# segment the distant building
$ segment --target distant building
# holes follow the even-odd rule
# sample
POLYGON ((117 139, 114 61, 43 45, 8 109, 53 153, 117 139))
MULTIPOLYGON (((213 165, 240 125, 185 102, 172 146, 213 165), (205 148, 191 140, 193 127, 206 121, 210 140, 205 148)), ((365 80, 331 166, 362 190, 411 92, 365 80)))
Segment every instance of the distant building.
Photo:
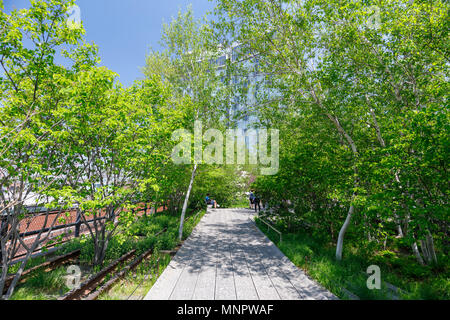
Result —
MULTIPOLYGON (((247 96, 245 97, 245 105, 240 96, 230 97, 229 119, 232 119, 240 112, 246 111, 246 108, 256 104, 256 97, 260 88, 260 82, 264 79, 264 75, 260 74, 257 67, 259 60, 258 56, 249 57, 242 54, 242 44, 235 44, 224 50, 222 50, 223 54, 218 57, 214 62, 216 68, 216 72, 220 75, 223 82, 227 81, 229 85, 240 85, 248 89, 247 96), (228 69, 228 65, 236 65, 236 64, 249 70, 255 70, 254 72, 250 72, 248 76, 241 76, 234 74, 228 69)), ((245 116, 237 121, 237 128, 247 131, 258 119, 254 116, 249 116, 247 113, 245 116)))
MULTIPOLYGON (((245 98, 238 95, 230 97, 230 103, 228 115, 229 123, 229 127, 241 129, 247 134, 248 130, 252 129, 258 121, 258 117, 253 112, 248 112, 250 108, 257 107, 257 98, 260 93, 267 89, 265 85, 270 79, 270 75, 260 72, 259 63, 259 55, 251 55, 243 53, 244 52, 242 44, 235 43, 229 47, 221 50, 222 52, 212 63, 216 66, 216 71, 221 77, 222 82, 227 82, 228 85, 233 85, 240 86, 248 90, 245 98), (240 75, 235 73, 230 70, 233 66, 246 69, 245 76, 240 75), (235 122, 235 118, 239 119, 235 122)), ((246 137, 246 146, 251 152, 257 141, 257 136, 253 137, 246 137)))

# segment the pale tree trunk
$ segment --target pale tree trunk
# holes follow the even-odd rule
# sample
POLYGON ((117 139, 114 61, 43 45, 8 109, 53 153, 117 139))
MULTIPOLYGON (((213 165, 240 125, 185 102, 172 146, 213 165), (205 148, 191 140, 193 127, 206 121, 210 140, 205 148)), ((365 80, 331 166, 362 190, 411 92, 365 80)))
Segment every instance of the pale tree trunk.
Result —
POLYGON ((437 263, 437 257, 435 251, 433 238, 429 230, 427 230, 427 234, 425 240, 420 240, 421 248, 423 256, 428 264, 437 263))
MULTIPOLYGON (((424 261, 422 257, 418 248, 417 242, 415 239, 414 235, 412 235, 413 240, 414 238, 414 242, 411 246, 413 252, 419 264, 424 265, 425 265, 424 261)), ((409 233, 410 233, 408 226, 410 218, 410 215, 409 210, 406 204, 402 201, 402 206, 406 212, 405 227, 404 225, 405 232, 405 236, 409 233)), ((400 182, 399 179, 398 182, 400 182)), ((396 176, 397 178, 397 173, 396 176)))
MULTIPOLYGON (((426 240, 420 240, 421 247, 423 256, 428 263, 437 262, 437 258, 435 252, 433 239, 431 234, 428 229, 428 235, 426 236, 426 240)), ((378 140, 381 146, 384 148, 386 147, 385 141, 382 137, 381 130, 378 123, 374 110, 370 109, 378 140)), ((424 265, 425 263, 422 257, 418 248, 416 240, 411 246, 413 252, 419 264, 424 265)), ((404 237, 404 233, 402 228, 397 214, 394 214, 395 220, 397 225, 398 237, 404 237)), ((400 188, 403 189, 401 183, 398 172, 394 173, 395 181, 400 184, 400 188)), ((408 213, 406 219, 406 223, 408 223, 410 215, 406 205, 402 205, 408 213)), ((366 94, 366 99, 368 103, 370 102, 366 94)))
POLYGON ((432 235, 428 229, 428 233, 426 237, 427 245, 429 250, 430 256, 430 260, 435 263, 437 263, 437 258, 435 250, 434 243, 432 235))
POLYGON ((179 236, 179 241, 182 241, 182 239, 184 223, 185 216, 187 209, 189 199, 192 188, 196 173, 198 165, 195 162, 194 167, 192 173, 191 178, 184 202, 180 219, 179 236))
POLYGON ((417 242, 414 242, 412 245, 412 249, 418 261, 421 265, 424 265, 424 262, 422 258, 418 249, 417 242))
POLYGON ((345 234, 350 224, 352 216, 354 212, 354 206, 355 205, 351 204, 348 212, 347 217, 339 233, 336 250, 336 258, 338 261, 342 260, 343 243, 345 234))
POLYGON ((400 222, 398 218, 399 217, 396 217, 396 221, 397 227, 398 238, 403 238, 404 236, 402 228, 400 224, 400 222))
MULTIPOLYGON (((352 199, 352 203, 350 205, 345 222, 341 228, 339 233, 338 240, 336 248, 336 258, 338 261, 342 260, 342 255, 344 238, 350 224, 352 216, 353 216, 355 209, 353 202, 356 197, 356 193, 353 193, 352 199)), ((358 156, 358 150, 356 145, 352 138, 344 129, 341 125, 337 117, 327 113, 327 116, 333 123, 336 127, 339 133, 341 133, 345 138, 353 153, 355 160, 358 156)), ((356 188, 358 185, 358 180, 356 167, 354 168, 355 174, 354 187, 356 188)))
POLYGON ((430 264, 430 252, 429 252, 427 244, 425 240, 421 240, 419 241, 421 246, 422 255, 428 264, 429 262, 430 264))
POLYGON ((437 258, 434 246, 434 243, 433 238, 431 234, 428 229, 428 233, 426 236, 425 240, 419 240, 420 245, 421 247, 422 255, 421 255, 416 240, 412 245, 412 250, 419 264, 423 265, 428 264, 437 263, 437 258), (424 259, 422 256, 423 255, 424 259))
MULTIPOLYGON (((386 144, 382 136, 381 129, 378 123, 377 118, 375 112, 373 108, 370 108, 370 112, 372 116, 373 122, 378 140, 382 148, 386 148, 386 144)), ((400 238, 404 237, 404 234, 402 228, 400 224, 400 220, 397 215, 398 214, 394 213, 395 223, 396 221, 397 227, 398 237, 400 238)), ((395 179, 399 184, 400 182, 400 178, 399 180, 398 172, 395 172, 395 179)), ((365 97, 368 104, 369 105, 371 104, 369 98, 366 93, 365 97)))
MULTIPOLYGON (((356 166, 356 161, 359 155, 358 149, 353 139, 350 135, 342 126, 337 116, 329 113, 324 106, 316 93, 315 89, 311 85, 311 93, 316 103, 317 103, 321 110, 323 110, 326 116, 334 125, 341 136, 344 137, 352 151, 355 162, 354 165, 354 187, 357 188, 359 184, 359 180, 357 171, 356 166)), ((350 224, 352 216, 353 216, 355 209, 353 202, 357 194, 354 191, 352 199, 345 222, 341 228, 339 233, 338 240, 336 248, 336 258, 339 262, 342 259, 343 243, 346 232, 350 224)))

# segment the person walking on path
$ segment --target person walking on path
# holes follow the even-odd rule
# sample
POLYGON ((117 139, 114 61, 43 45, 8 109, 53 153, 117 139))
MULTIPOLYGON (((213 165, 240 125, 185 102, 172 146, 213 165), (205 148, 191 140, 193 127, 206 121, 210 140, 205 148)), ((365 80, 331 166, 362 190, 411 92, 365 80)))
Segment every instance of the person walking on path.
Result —
POLYGON ((253 209, 253 205, 255 197, 252 189, 249 194, 250 209, 253 209))
POLYGON ((261 211, 260 203, 261 201, 259 194, 255 193, 254 196, 254 200, 253 200, 255 211, 256 212, 261 211))

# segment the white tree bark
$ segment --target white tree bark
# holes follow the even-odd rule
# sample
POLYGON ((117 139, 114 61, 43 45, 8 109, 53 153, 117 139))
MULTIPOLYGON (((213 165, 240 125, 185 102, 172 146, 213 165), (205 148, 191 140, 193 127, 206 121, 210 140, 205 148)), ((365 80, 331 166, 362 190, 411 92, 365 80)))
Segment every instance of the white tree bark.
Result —
POLYGON ((419 240, 422 253, 423 256, 426 262, 429 263, 431 262, 431 258, 426 241, 424 240, 419 240))
POLYGON ((431 233, 428 229, 428 235, 427 233, 426 240, 427 244, 430 255, 430 258, 432 262, 437 263, 437 258, 434 245, 434 241, 431 233))
POLYGON ((424 262, 422 258, 418 249, 417 242, 414 242, 412 245, 412 249, 418 261, 421 265, 424 265, 424 262))
POLYGON ((345 234, 350 224, 352 216, 354 212, 354 206, 355 205, 351 204, 348 212, 347 217, 339 233, 336 250, 336 259, 339 261, 343 260, 342 259, 343 243, 345 234))
POLYGON ((424 240, 420 240, 421 249, 423 257, 424 257, 427 264, 437 263, 437 257, 435 252, 434 243, 432 236, 429 230, 427 230, 427 234, 424 240))
POLYGON ((182 239, 184 223, 185 216, 187 209, 189 199, 192 188, 196 173, 198 165, 195 162, 194 167, 192 173, 190 182, 185 198, 180 219, 179 236, 179 241, 183 240, 182 239))
MULTIPOLYGON (((336 250, 336 258, 339 262, 342 259, 343 243, 346 232, 350 224, 353 215, 355 210, 354 204, 352 203, 351 202, 346 219, 339 233, 337 245, 336 250)), ((358 156, 358 150, 356 145, 354 141, 351 136, 347 133, 341 125, 338 118, 328 113, 327 116, 337 128, 338 132, 342 134, 345 138, 353 153, 355 160, 358 156)), ((355 189, 358 185, 358 181, 356 167, 355 168, 355 179, 354 183, 355 189)), ((352 202, 356 198, 356 193, 353 193, 352 202)))

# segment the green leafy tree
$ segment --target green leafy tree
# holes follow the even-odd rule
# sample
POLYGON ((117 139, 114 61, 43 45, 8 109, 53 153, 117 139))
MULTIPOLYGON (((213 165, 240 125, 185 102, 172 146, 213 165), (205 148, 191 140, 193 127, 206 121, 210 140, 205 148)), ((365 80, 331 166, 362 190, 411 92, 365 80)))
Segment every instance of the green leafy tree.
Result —
MULTIPOLYGON (((179 12, 177 17, 168 24, 164 25, 161 43, 164 49, 162 53, 151 52, 148 56, 143 72, 147 77, 157 74, 170 83, 173 88, 173 99, 178 100, 177 107, 183 108, 184 122, 182 128, 194 133, 194 123, 199 120, 203 122, 203 129, 214 128, 220 129, 220 121, 224 108, 223 96, 220 89, 222 85, 219 75, 215 71, 215 67, 211 62, 218 54, 217 48, 209 48, 211 34, 209 26, 200 20, 194 19, 192 9, 188 8, 186 12, 179 12)), ((189 184, 185 196, 180 219, 179 237, 181 241, 183 232, 183 225, 190 195, 200 161, 198 156, 194 156, 194 163, 191 168, 189 184)), ((195 149, 194 154, 202 153, 203 147, 195 149)))
MULTIPOLYGON (((20 233, 26 226, 28 221, 34 217, 26 212, 25 203, 51 206, 56 204, 62 209, 66 204, 50 196, 50 191, 67 158, 59 154, 60 140, 59 134, 64 124, 64 111, 68 97, 65 91, 66 79, 72 78, 82 66, 86 67, 95 64, 94 47, 82 42, 83 28, 69 28, 66 22, 68 9, 74 1, 47 0, 49 1, 32 1, 29 9, 13 10, 9 15, 2 9, 0 13, 0 64, 2 71, 0 79, 0 214, 2 218, 1 233, 1 259, 0 292, 4 289, 10 263, 20 249, 26 250, 26 254, 4 298, 9 299, 32 253, 49 238, 50 232, 37 234, 33 241, 25 243, 20 233), (67 59, 68 68, 57 64, 53 60, 59 52, 67 59)), ((54 220, 45 215, 45 225, 51 229, 61 217, 60 213, 54 220)))
POLYGON ((124 89, 119 85, 115 85, 116 74, 102 67, 96 67, 80 73, 71 86, 70 110, 68 115, 64 154, 68 154, 70 160, 59 190, 64 192, 58 196, 67 198, 71 203, 78 203, 82 220, 88 229, 94 244, 94 265, 101 265, 105 257, 108 244, 115 235, 119 225, 132 223, 135 217, 132 207, 147 188, 158 190, 157 177, 153 174, 168 153, 164 153, 165 143, 171 137, 170 122, 164 118, 173 119, 169 109, 165 108, 167 91, 159 80, 155 78, 136 83, 130 89, 124 89))
MULTIPOLYGON (((238 42, 243 44, 244 56, 257 57, 260 70, 273 78, 264 84, 273 94, 261 94, 257 111, 264 125, 278 125, 284 130, 302 131, 303 144, 317 144, 310 138, 318 136, 303 124, 321 132, 319 148, 324 152, 323 164, 331 160, 338 173, 327 171, 303 171, 309 164, 305 161, 309 151, 284 135, 285 169, 295 171, 295 164, 317 185, 330 183, 330 188, 322 187, 324 198, 314 195, 315 210, 327 202, 348 206, 347 215, 337 238, 336 259, 341 260, 344 237, 355 214, 369 241, 379 240, 373 234, 384 234, 393 225, 397 231, 392 236, 404 236, 417 260, 423 263, 416 239, 420 239, 422 254, 427 262, 436 261, 433 239, 444 230, 449 220, 445 217, 445 204, 448 198, 448 187, 440 182, 448 181, 445 165, 448 154, 445 148, 448 126, 444 125, 448 117, 448 102, 444 92, 448 91, 448 32, 444 30, 448 24, 448 5, 444 0, 431 3, 423 1, 378 1, 371 3, 362 1, 314 0, 304 2, 247 0, 243 1, 217 1, 215 30, 224 43, 238 42), (318 178, 322 174, 327 174, 325 181, 318 178)), ((274 184, 288 185, 296 189, 315 190, 314 186, 286 172, 286 176, 260 178, 268 193, 273 193, 274 184)), ((295 197, 297 202, 309 202, 308 196, 295 197)))

